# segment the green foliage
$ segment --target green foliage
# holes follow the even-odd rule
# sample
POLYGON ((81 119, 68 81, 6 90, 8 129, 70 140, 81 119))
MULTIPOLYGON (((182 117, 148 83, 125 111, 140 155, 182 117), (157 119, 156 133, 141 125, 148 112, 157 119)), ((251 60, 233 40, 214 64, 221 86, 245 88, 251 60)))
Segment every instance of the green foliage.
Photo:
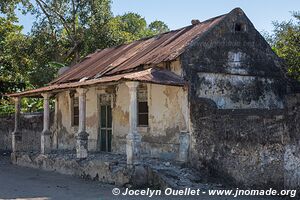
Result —
MULTIPOLYGON (((166 24, 160 21, 154 21, 148 25, 145 19, 138 14, 134 13, 128 13, 114 17, 111 11, 111 0, 95 0, 91 1, 73 0, 2 0, 0 3, 0 20, 0 113, 9 113, 13 111, 13 106, 9 100, 2 95, 6 93, 10 93, 43 86, 55 78, 59 69, 63 66, 71 65, 77 63, 86 55, 93 52, 97 49, 101 49, 129 42, 161 33, 169 30, 166 24), (18 21, 15 11, 18 10, 25 14, 29 12, 35 16, 36 20, 29 35, 22 34, 22 26, 16 25, 18 21)), ((28 99, 24 98, 22 101, 23 112, 29 111, 34 112, 42 109, 42 102, 37 99, 28 99)))
POLYGON ((149 24, 148 28, 155 34, 159 34, 169 31, 169 28, 168 27, 164 22, 156 20, 149 24))
POLYGON ((26 54, 28 44, 27 37, 21 33, 22 27, 15 24, 14 19, 6 17, 0 17, 0 113, 9 113, 13 111, 14 107, 10 103, 9 99, 4 97, 3 94, 8 93, 24 90, 29 82, 28 77, 28 73, 30 69, 31 64, 31 60, 27 53, 26 54))
POLYGON ((275 26, 274 34, 269 38, 269 42, 271 43, 273 49, 277 54, 277 55, 285 60, 287 65, 287 71, 289 76, 300 81, 300 13, 298 12, 294 12, 293 15, 295 21, 291 20, 287 22, 274 22, 274 28, 275 26))

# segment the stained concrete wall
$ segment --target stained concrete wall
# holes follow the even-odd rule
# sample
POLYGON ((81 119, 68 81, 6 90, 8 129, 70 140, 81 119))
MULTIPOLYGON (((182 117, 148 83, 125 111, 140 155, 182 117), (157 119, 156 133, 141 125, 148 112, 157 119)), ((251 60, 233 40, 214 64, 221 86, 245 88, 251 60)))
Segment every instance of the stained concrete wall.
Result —
POLYGON ((212 100, 221 109, 283 109, 284 96, 287 92, 287 85, 281 64, 281 61, 272 50, 268 44, 256 29, 244 13, 240 9, 236 9, 228 15, 216 26, 207 33, 192 42, 181 56, 181 62, 183 70, 184 78, 189 81, 191 98, 206 98, 212 100), (235 23, 239 23, 246 27, 245 31, 235 32, 235 23))
MULTIPOLYGON (((138 130, 142 137, 142 153, 151 156, 169 158, 176 158, 178 153, 179 145, 179 137, 180 131, 189 131, 189 121, 188 100, 187 90, 181 87, 169 86, 150 84, 146 84, 148 96, 149 116, 149 127, 138 127, 138 130)), ((102 86, 94 87, 89 88, 86 98, 87 112, 87 119, 86 124, 89 135, 89 151, 96 151, 100 149, 97 146, 99 125, 100 115, 99 117, 100 110, 99 106, 101 102, 99 96, 102 94, 110 95, 111 99, 113 124, 112 127, 112 152, 125 153, 126 143, 126 139, 129 129, 129 91, 124 82, 118 85, 106 87, 102 86)), ((68 91, 57 94, 56 101, 56 124, 52 127, 54 130, 54 148, 63 149, 75 149, 75 135, 77 132, 77 127, 71 125, 71 98, 68 91)))
MULTIPOLYGON (((53 142, 53 148, 68 150, 72 150, 75 149, 75 137, 78 131, 78 126, 72 125, 72 96, 70 95, 70 91, 66 91, 60 93, 56 95, 56 105, 55 110, 56 108, 55 114, 56 112, 55 122, 53 126, 54 133, 53 142)), ((89 134, 88 142, 88 146, 89 150, 93 151, 97 151, 97 137, 99 125, 98 121, 99 117, 98 106, 98 96, 103 91, 96 87, 90 87, 86 95, 86 130, 89 134)), ((73 92, 75 97, 78 96, 75 91, 71 91, 73 92)))
MULTIPOLYGON (((39 151, 40 149, 40 137, 43 127, 43 119, 42 112, 41 114, 29 115, 31 114, 21 115, 20 128, 20 130, 22 134, 22 140, 20 149, 26 151, 39 151)), ((11 151, 12 149, 11 144, 12 146, 11 133, 13 132, 14 128, 14 115, 10 115, 12 116, 0 117, 0 151, 11 151)))
MULTIPOLYGON (((179 137, 180 131, 189 131, 189 117, 187 92, 184 88, 171 86, 167 86, 151 84, 147 84, 149 117, 149 127, 138 127, 138 130, 142 137, 142 153, 151 156, 169 158, 176 158, 179 147, 179 137)), ((114 136, 113 148, 118 152, 125 152, 126 142, 126 136, 129 130, 129 114, 128 110, 129 100, 128 87, 124 84, 122 84, 117 87, 115 105, 113 109, 113 138, 114 136)))
POLYGON ((260 108, 263 109, 274 109, 283 108, 283 99, 276 94, 274 90, 276 90, 277 85, 275 80, 271 78, 266 78, 262 77, 238 75, 233 74, 211 73, 206 73, 198 72, 198 85, 196 91, 197 97, 202 98, 207 98, 213 100, 216 104, 218 108, 223 109, 247 109, 251 108, 256 109, 260 108))
POLYGON ((181 62, 184 78, 189 82, 190 88, 189 95, 191 119, 191 135, 190 162, 192 166, 200 170, 206 170, 211 174, 238 185, 283 188, 285 185, 289 187, 299 187, 299 180, 300 166, 297 154, 299 147, 299 136, 299 128, 294 124, 300 124, 299 115, 299 106, 295 106, 299 103, 299 96, 286 99, 288 84, 283 72, 280 60, 275 54, 244 13, 239 9, 235 9, 206 34, 194 40, 181 56, 181 62), (237 32, 234 27, 236 23, 242 24, 246 30, 237 32))
POLYGON ((200 170, 207 170, 210 174, 219 178, 223 178, 224 181, 239 185, 264 187, 289 188, 300 188, 300 165, 298 153, 299 152, 300 102, 300 95, 291 95, 286 100, 287 104, 286 109, 271 110, 261 109, 242 109, 235 110, 219 109, 209 101, 199 100, 191 103, 197 105, 197 109, 193 105, 192 114, 193 129, 190 157, 190 162, 192 166, 200 170))

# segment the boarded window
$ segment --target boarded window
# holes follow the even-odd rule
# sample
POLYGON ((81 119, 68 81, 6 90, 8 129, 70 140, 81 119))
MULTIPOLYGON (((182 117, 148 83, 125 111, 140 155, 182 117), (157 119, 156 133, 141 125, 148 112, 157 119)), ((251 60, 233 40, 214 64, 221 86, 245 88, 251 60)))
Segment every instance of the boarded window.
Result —
POLYGON ((148 126, 149 117, 148 106, 147 92, 147 88, 142 86, 141 85, 138 89, 138 96, 138 126, 148 126))
POLYGON ((72 109, 72 125, 74 126, 78 126, 79 124, 79 101, 78 97, 73 97, 72 104, 73 102, 72 109))

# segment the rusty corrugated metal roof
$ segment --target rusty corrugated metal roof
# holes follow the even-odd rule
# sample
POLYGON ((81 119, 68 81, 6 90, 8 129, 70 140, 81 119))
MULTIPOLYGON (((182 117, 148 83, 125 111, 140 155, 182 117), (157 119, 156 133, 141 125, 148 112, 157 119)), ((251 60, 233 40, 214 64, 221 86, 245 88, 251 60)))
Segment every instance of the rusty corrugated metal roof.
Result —
POLYGON ((104 83, 118 82, 125 81, 136 81, 152 83, 157 84, 177 86, 183 86, 187 83, 179 76, 172 72, 164 69, 158 68, 150 68, 148 69, 136 72, 132 72, 128 73, 102 77, 97 79, 93 79, 84 81, 65 83, 60 84, 56 84, 48 86, 22 92, 11 94, 6 96, 14 97, 21 96, 38 96, 42 93, 47 92, 64 90, 66 89, 79 87, 88 86, 104 83))
POLYGON ((152 37, 135 41, 131 43, 101 50, 99 50, 87 56, 79 63, 75 65, 49 84, 49 86, 17 93, 6 95, 11 97, 24 96, 39 96, 41 93, 46 92, 65 90, 69 88, 75 88, 81 86, 95 85, 100 83, 117 82, 124 80, 137 81, 168 85, 181 86, 186 85, 182 78, 170 71, 160 69, 153 67, 162 62, 171 61, 176 59, 194 39, 199 37, 209 30, 224 18, 225 14, 202 22, 152 37), (144 65, 150 66, 149 69, 143 69, 139 71, 134 69, 144 65))
POLYGON ((77 81, 83 78, 92 79, 98 78, 104 76, 108 76, 116 74, 123 73, 127 71, 143 65, 155 65, 162 62, 174 60, 183 52, 185 47, 194 39, 204 33, 219 22, 224 16, 224 15, 207 20, 198 24, 192 25, 173 31, 162 34, 149 38, 140 40, 127 44, 101 50, 89 55, 81 62, 75 65, 63 74, 50 83, 53 84, 71 82, 77 81))

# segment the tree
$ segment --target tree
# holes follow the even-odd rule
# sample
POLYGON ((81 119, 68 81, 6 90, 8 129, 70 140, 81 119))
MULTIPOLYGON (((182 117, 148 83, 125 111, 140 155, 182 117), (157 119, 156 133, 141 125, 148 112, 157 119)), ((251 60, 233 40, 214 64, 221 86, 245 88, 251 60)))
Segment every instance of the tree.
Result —
POLYGON ((287 22, 274 22, 274 33, 269 39, 270 42, 273 49, 277 54, 277 55, 285 60, 287 65, 287 71, 289 76, 300 81, 300 12, 294 12, 293 17, 295 21, 291 20, 287 22))
MULTIPOLYGON (((160 21, 154 21, 148 25, 145 19, 138 14, 134 13, 128 13, 114 17, 111 11, 111 0, 36 0, 2 0, 0 3, 0 14, 5 16, 1 18, 0 25, 0 79, 1 83, 0 93, 7 93, 44 86, 57 76, 57 72, 60 67, 77 63, 88 54, 93 52, 97 49, 101 49, 129 42, 161 33, 168 30, 166 24, 160 21), (36 20, 29 35, 23 35, 21 26, 15 25, 18 21, 15 10, 20 10, 24 13, 30 13, 36 16, 36 20)), ((41 104, 38 100, 24 100, 22 103, 35 109, 38 109, 41 104)))
POLYGON ((27 39, 28 38, 21 33, 22 27, 16 24, 12 17, 7 18, 5 17, 0 17, 0 112, 8 112, 13 109, 9 106, 7 104, 8 99, 3 96, 3 94, 8 93, 14 92, 22 90, 29 84, 28 77, 28 70, 30 72, 31 60, 26 51, 28 43, 27 39))
POLYGON ((148 26, 146 20, 138 14, 134 13, 125 13, 127 14, 117 16, 110 20, 108 24, 109 29, 108 29, 113 41, 114 45, 126 43, 143 38, 148 37, 168 31, 169 29, 165 23, 160 21, 155 21, 151 23, 148 26))
POLYGON ((157 20, 149 24, 148 28, 155 34, 159 34, 169 31, 169 29, 167 25, 164 22, 157 20))

